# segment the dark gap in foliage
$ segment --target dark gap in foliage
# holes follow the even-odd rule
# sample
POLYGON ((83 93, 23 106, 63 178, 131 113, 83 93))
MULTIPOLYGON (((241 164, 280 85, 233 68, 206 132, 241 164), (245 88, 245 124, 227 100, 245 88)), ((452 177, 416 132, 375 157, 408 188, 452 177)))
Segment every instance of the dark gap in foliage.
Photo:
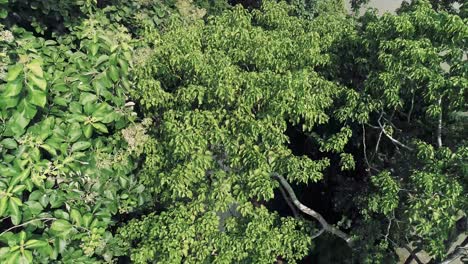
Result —
MULTIPOLYGON (((330 185, 331 172, 336 172, 335 168, 332 170, 329 169, 328 173, 324 173, 324 178, 318 182, 306 185, 302 184, 295 186, 296 195, 301 202, 320 213, 326 219, 332 223, 333 223, 339 220, 340 215, 333 211, 333 197, 332 197, 334 186, 330 185)), ((299 156, 305 155, 311 159, 316 160, 328 157, 329 158, 334 158, 324 153, 318 152, 318 145, 297 126, 294 126, 289 123, 285 134, 289 137, 290 141, 289 147, 294 155, 299 156)), ((332 167, 335 162, 331 161, 332 167)))
POLYGON ((262 1, 260 0, 228 0, 228 3, 233 6, 240 4, 245 8, 250 10, 254 9, 258 9, 261 7, 262 3, 262 1))
MULTIPOLYGON (((56 12, 51 11, 49 14, 45 15, 41 13, 40 15, 31 15, 36 13, 40 13, 39 11, 33 10, 27 5, 22 4, 18 2, 10 5, 10 11, 8 17, 4 20, 4 24, 9 28, 16 25, 25 29, 29 32, 33 33, 34 37, 41 37, 47 39, 54 39, 53 35, 55 34, 64 35, 70 33, 64 24, 64 19, 61 15, 56 12), (43 33, 36 31, 32 24, 31 17, 41 18, 37 22, 41 24, 47 26, 42 26, 43 33)), ((72 15, 72 17, 78 17, 78 15, 72 15)))

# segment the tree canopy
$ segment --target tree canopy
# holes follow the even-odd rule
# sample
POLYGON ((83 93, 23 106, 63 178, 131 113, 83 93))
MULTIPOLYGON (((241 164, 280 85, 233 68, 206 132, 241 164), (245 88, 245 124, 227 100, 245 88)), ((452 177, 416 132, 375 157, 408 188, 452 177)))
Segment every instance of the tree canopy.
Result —
MULTIPOLYGON (((396 14, 379 15, 371 9, 361 15, 347 15, 342 1, 244 1, 238 2, 194 0, 160 1, 0 1, 0 263, 235 263, 299 263, 306 258, 321 263, 398 263, 397 248, 408 250, 408 263, 422 250, 436 261, 464 256, 468 198, 467 90, 468 86, 466 6, 465 2, 416 0, 403 4, 396 14), (449 250, 460 236, 464 240, 457 249, 449 250)), ((352 1, 356 10, 364 1, 352 1)))

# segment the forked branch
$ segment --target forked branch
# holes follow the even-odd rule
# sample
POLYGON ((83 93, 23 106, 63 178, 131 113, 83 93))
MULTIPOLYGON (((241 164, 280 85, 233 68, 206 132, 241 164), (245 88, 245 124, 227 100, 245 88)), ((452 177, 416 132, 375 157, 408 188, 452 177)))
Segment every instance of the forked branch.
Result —
POLYGON ((293 189, 287 181, 280 175, 275 173, 273 176, 275 179, 279 181, 289 195, 291 199, 293 204, 301 211, 306 214, 311 216, 317 220, 322 226, 324 231, 325 231, 339 237, 345 241, 351 248, 352 244, 352 238, 345 233, 331 225, 324 219, 322 215, 306 206, 299 201, 296 196, 293 189))

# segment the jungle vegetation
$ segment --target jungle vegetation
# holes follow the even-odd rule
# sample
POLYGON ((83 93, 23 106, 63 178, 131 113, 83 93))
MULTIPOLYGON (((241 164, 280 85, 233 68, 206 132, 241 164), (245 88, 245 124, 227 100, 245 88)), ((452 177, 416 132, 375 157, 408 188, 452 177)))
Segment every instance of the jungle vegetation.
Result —
POLYGON ((347 11, 342 0, 238 0, 0 0, 0 263, 398 263, 397 248, 409 251, 406 263, 419 260, 416 253, 426 251, 434 264, 468 255, 468 238, 450 250, 456 240, 467 232, 468 186, 468 67, 467 60, 468 34, 466 1, 414 0, 403 3, 396 13, 379 15, 376 10, 358 11, 367 1, 350 1, 356 13, 347 11))

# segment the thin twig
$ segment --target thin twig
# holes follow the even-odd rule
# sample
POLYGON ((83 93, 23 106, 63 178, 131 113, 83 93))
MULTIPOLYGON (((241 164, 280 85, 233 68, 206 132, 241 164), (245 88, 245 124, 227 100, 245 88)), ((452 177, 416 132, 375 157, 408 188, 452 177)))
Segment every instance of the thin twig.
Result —
POLYGON ((22 224, 13 226, 7 229, 1 233, 0 232, 0 237, 9 231, 10 231, 17 228, 24 226, 36 221, 42 221, 46 222, 48 221, 57 220, 57 218, 39 218, 37 219, 33 219, 23 223, 22 224))
POLYGON ((367 153, 366 138, 366 131, 364 125, 365 124, 362 124, 363 136, 362 135, 363 149, 363 153, 364 159, 368 168, 368 171, 371 167, 367 157, 367 153))
POLYGON ((373 160, 375 155, 379 152, 378 151, 381 139, 383 133, 382 129, 379 134, 378 140, 377 140, 374 152, 371 157, 371 160, 373 160))
POLYGON ((345 233, 331 225, 329 225, 327 221, 322 217, 322 215, 306 206, 299 201, 296 196, 292 188, 286 180, 281 175, 274 173, 273 177, 281 183, 289 195, 294 205, 301 211, 306 214, 311 216, 317 220, 322 226, 324 230, 343 239, 351 248, 353 242, 352 238, 345 233))
POLYGON ((438 101, 439 109, 440 113, 439 114, 438 120, 437 135, 437 143, 439 148, 443 146, 442 141, 442 119, 443 115, 442 108, 442 97, 440 97, 438 101))
POLYGON ((383 112, 380 117, 377 121, 381 129, 384 134, 388 138, 394 143, 408 150, 412 151, 414 150, 410 147, 402 143, 394 138, 385 131, 385 129, 381 123, 381 121, 380 121, 383 114, 383 112))
POLYGON ((410 123, 411 119, 411 115, 414 107, 414 103, 415 93, 413 92, 412 96, 411 105, 410 109, 407 115, 407 122, 410 123))

